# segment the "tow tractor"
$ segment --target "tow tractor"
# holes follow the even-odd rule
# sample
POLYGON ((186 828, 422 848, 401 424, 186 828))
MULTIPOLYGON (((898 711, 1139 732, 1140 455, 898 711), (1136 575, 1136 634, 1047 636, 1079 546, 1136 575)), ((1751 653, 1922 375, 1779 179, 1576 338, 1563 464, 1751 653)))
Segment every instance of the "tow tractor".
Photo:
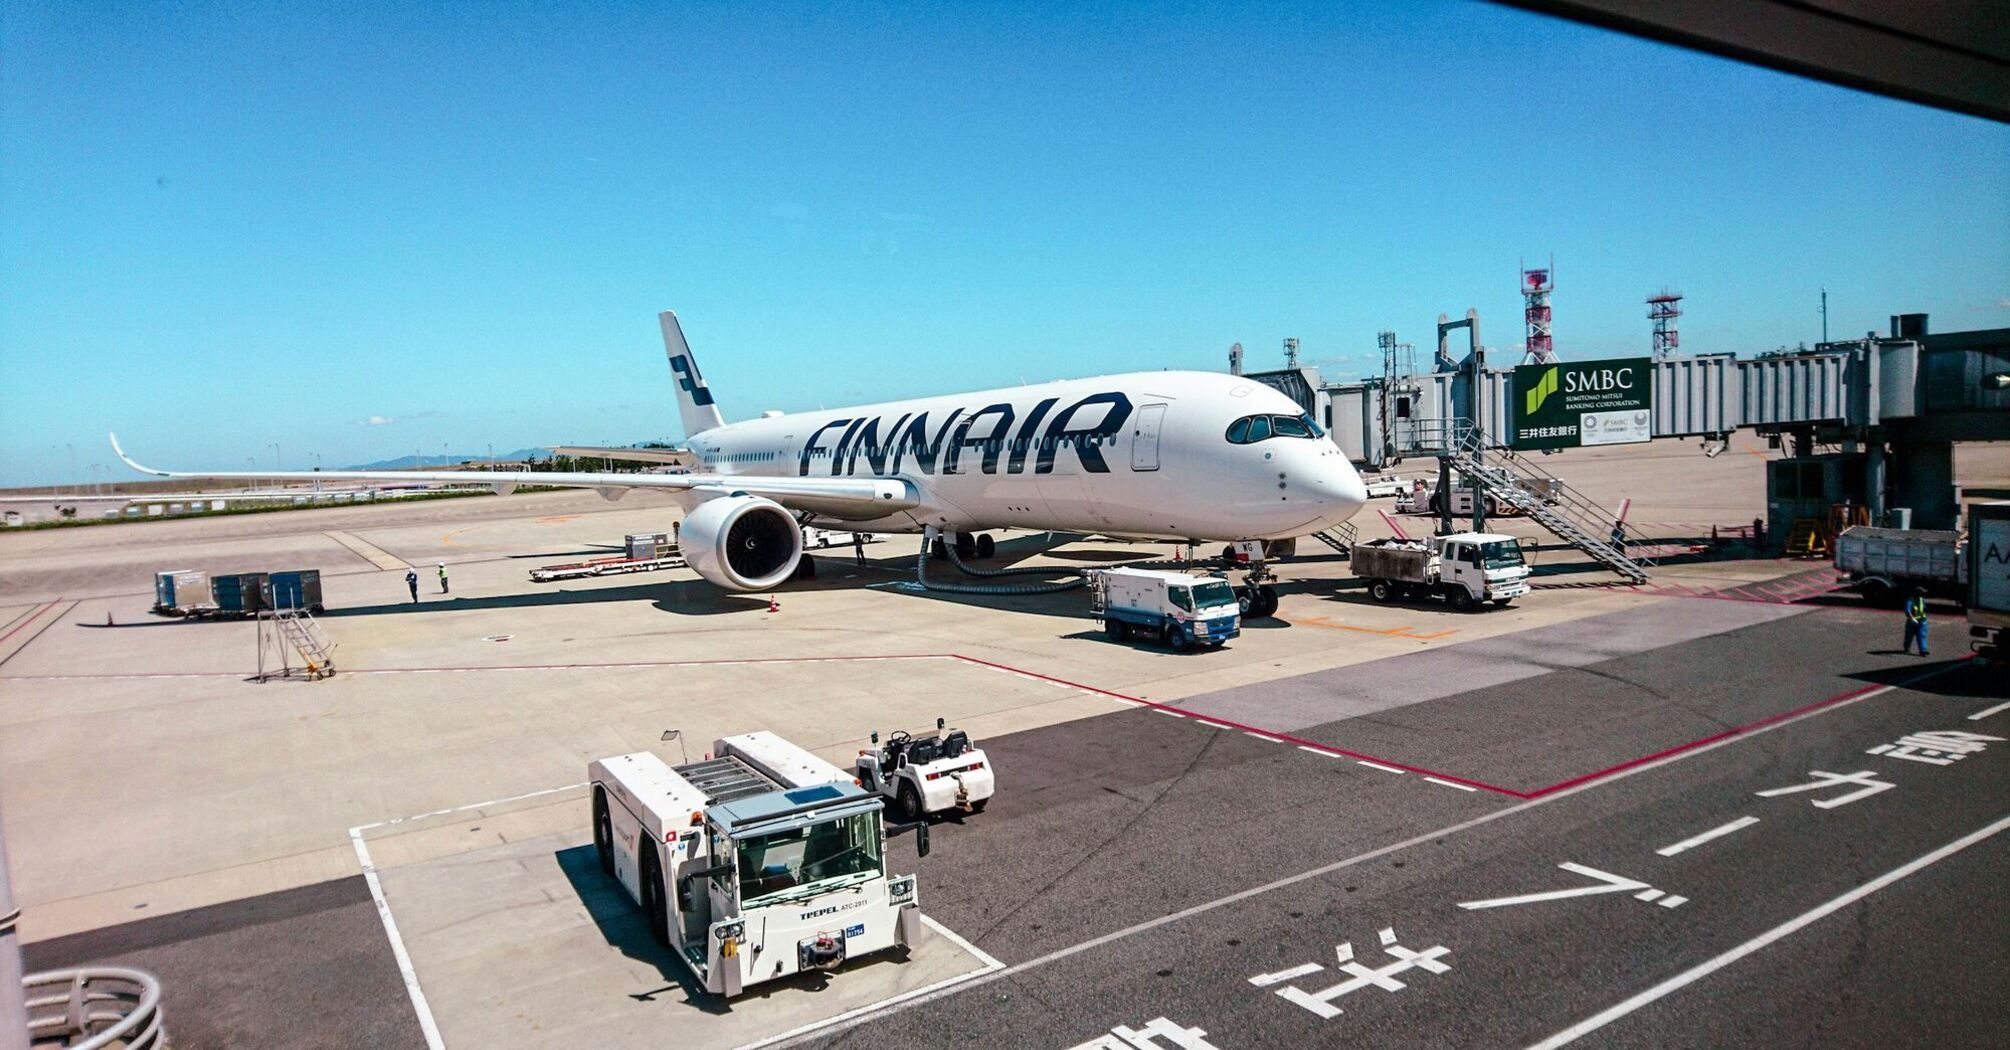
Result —
MULTIPOLYGON (((672 767, 650 751, 605 758, 589 763, 595 845, 603 871, 614 877, 645 912, 653 938, 672 948, 706 991, 731 998, 752 985, 808 970, 834 970, 850 959, 918 942, 921 933, 916 876, 886 873, 882 800, 834 765, 764 730, 718 739, 709 758, 672 767)), ((927 854, 926 825, 917 830, 917 852, 927 854)))
POLYGON ((945 731, 946 720, 937 718, 937 735, 917 739, 904 730, 891 731, 884 746, 879 746, 879 732, 871 732, 872 749, 860 749, 856 771, 860 786, 894 800, 894 812, 904 822, 919 822, 928 814, 954 809, 981 814, 995 790, 994 773, 984 752, 975 746, 963 730, 945 731))

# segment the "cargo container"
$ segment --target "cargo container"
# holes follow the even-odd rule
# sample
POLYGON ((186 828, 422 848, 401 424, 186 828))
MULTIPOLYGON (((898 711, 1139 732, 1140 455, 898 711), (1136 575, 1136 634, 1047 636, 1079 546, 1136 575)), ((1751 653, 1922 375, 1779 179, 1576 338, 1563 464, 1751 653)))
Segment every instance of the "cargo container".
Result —
POLYGON ((272 572, 263 586, 264 607, 274 610, 301 609, 316 613, 323 611, 321 581, 317 569, 272 572))
POLYGON ((628 559, 652 559, 672 556, 677 552, 671 547, 669 535, 661 533, 654 534, 630 534, 625 537, 625 549, 628 559))
POLYGON ((2010 658, 2010 502, 1971 504, 1968 513, 1968 571, 1967 614, 1971 649, 1979 657, 1992 663, 2000 663, 2010 658))
POLYGON ((263 593, 266 575, 262 573, 215 575, 211 580, 211 588, 217 615, 227 616, 247 616, 254 615, 266 607, 263 593))
POLYGON ((156 601, 151 611, 158 615, 181 616, 198 615, 215 611, 216 607, 212 594, 210 580, 206 572, 195 570, 172 570, 157 572, 155 581, 156 601))

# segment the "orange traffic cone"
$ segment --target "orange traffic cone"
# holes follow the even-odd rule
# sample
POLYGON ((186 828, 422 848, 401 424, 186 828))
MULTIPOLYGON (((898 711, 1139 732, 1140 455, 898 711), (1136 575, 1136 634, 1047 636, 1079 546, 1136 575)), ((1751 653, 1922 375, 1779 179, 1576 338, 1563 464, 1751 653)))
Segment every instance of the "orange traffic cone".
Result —
POLYGON ((778 599, 776 595, 771 594, 770 604, 767 611, 771 614, 779 611, 778 599))

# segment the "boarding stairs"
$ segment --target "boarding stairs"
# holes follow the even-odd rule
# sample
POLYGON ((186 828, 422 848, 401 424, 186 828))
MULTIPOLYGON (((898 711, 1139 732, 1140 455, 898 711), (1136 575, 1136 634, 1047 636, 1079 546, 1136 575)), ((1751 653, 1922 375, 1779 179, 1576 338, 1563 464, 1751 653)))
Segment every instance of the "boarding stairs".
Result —
POLYGON ((1621 545, 1612 543, 1609 534, 1618 517, 1559 480, 1536 469, 1523 458, 1506 449, 1487 449, 1484 433, 1469 420, 1460 419, 1436 435, 1434 454, 1449 459, 1453 467, 1501 505, 1519 512, 1631 583, 1646 583, 1652 558, 1625 553, 1625 543, 1646 540, 1621 523, 1621 545))
POLYGON ((1352 522, 1343 522, 1333 527, 1311 534, 1311 537, 1338 552, 1344 557, 1351 556, 1351 549, 1357 538, 1357 528, 1352 522))
POLYGON ((328 640, 310 614, 305 609, 289 608, 259 613, 259 664, 257 678, 262 681, 274 677, 291 677, 297 672, 314 681, 335 674, 332 652, 334 644, 328 640), (299 658, 301 667, 294 667, 294 656, 299 658), (268 652, 274 658, 268 663, 268 652))

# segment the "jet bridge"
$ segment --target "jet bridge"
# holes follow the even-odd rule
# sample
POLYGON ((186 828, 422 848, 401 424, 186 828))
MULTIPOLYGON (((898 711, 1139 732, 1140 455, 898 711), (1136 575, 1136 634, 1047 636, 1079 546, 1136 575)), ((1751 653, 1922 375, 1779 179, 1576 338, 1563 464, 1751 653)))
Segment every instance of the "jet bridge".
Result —
MULTIPOLYGON (((1787 455, 1768 464, 1769 535, 1777 548, 1799 521, 1828 521, 1838 504, 1871 521, 1884 521, 1890 508, 1906 508, 1912 528, 1955 528, 1952 445, 1961 441, 2010 440, 2010 329, 1929 335, 1924 314, 1894 315, 1891 335, 1817 345, 1813 350, 1742 358, 1732 354, 1675 356, 1653 361, 1652 436, 1719 442, 1741 428, 1765 435, 1787 455)), ((1326 382, 1310 367, 1248 374, 1290 395, 1325 424, 1335 442, 1365 468, 1383 469, 1409 456, 1431 455, 1519 506, 1510 489, 1531 487, 1512 456, 1502 457, 1514 420, 1514 369, 1486 367, 1484 353, 1472 353, 1454 369, 1422 374, 1376 376, 1357 382, 1326 382)), ((1631 579, 1636 574, 1582 542, 1576 532, 1597 539, 1614 519, 1585 500, 1576 521, 1549 528, 1631 579)))

